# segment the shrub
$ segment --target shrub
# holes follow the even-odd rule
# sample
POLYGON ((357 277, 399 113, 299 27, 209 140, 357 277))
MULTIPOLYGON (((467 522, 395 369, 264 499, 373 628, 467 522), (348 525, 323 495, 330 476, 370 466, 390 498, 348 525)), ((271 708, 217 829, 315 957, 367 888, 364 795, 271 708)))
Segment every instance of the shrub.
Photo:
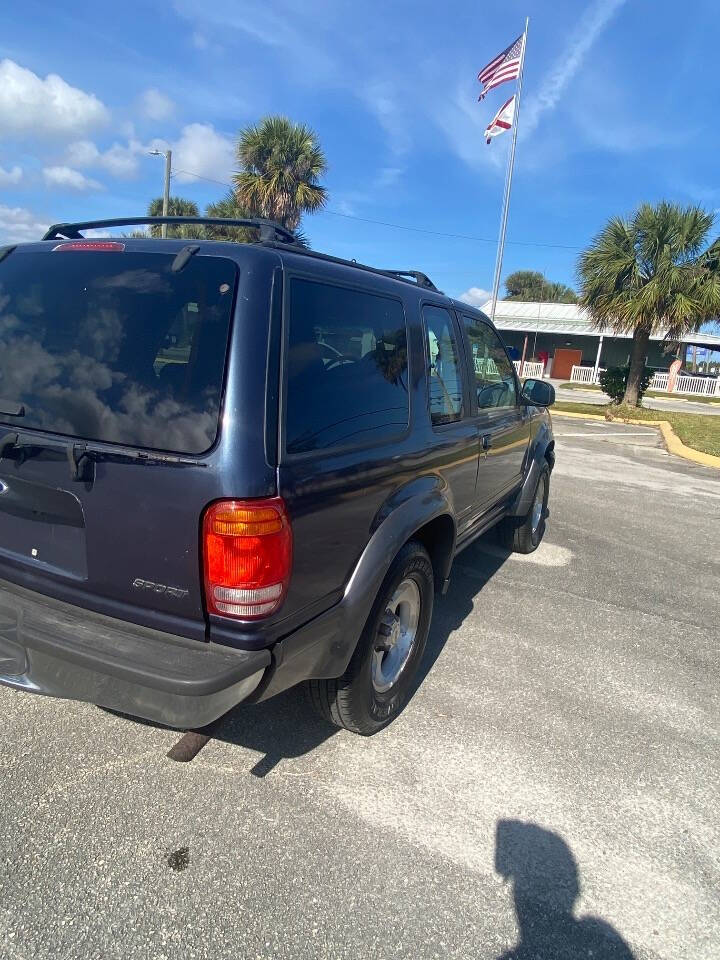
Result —
MULTIPOLYGON (((618 404, 622 402, 625 392, 630 368, 629 367, 620 367, 608 368, 605 372, 600 375, 599 381, 604 392, 610 397, 612 402, 618 404)), ((641 400, 652 379, 653 372, 645 368, 642 377, 639 389, 638 400, 641 400)))

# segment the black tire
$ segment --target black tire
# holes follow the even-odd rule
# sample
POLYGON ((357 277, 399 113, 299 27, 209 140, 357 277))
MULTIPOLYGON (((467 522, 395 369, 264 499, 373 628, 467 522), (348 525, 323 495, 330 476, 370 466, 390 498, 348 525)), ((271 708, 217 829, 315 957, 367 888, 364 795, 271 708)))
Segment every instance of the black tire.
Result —
POLYGON ((518 518, 512 517, 505 518, 497 527, 498 540, 502 546, 513 552, 528 554, 536 550, 543 538, 545 531, 548 512, 548 503, 550 484, 550 471, 547 463, 542 469, 539 476, 533 497, 533 501, 527 514, 523 517, 518 518), (537 500, 541 483, 543 487, 541 505, 541 513, 538 521, 534 522, 534 510, 537 500))
MULTIPOLYGON (((320 715, 337 726, 365 736, 372 735, 391 723, 407 704, 413 687, 413 680, 424 653, 432 615, 434 588, 432 564, 425 548, 418 542, 410 541, 403 547, 394 560, 381 586, 357 646, 346 671, 339 679, 309 680, 309 694, 312 705, 320 715), (388 606, 408 580, 416 585, 419 597, 419 611, 417 623, 407 656, 396 679, 388 689, 378 690, 377 684, 382 677, 382 663, 389 654, 375 648, 390 643, 390 636, 384 640, 380 630, 393 630, 388 625, 388 606)), ((415 587, 404 587, 412 592, 415 587)))

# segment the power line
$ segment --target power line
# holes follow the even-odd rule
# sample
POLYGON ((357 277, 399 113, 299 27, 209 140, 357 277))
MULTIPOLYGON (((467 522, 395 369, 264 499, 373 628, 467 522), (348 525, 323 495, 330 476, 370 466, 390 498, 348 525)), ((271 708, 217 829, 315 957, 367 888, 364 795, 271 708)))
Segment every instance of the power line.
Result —
MULTIPOLYGON (((365 223, 445 238, 455 239, 494 244, 498 243, 496 238, 490 238, 445 232, 424 228, 361 217, 328 209, 316 210, 316 215, 325 214, 365 223)), ((507 240, 507 244, 535 247, 570 250, 580 250, 584 248, 578 245, 569 245, 517 240, 507 240)), ((179 173, 212 183, 231 188, 231 184, 194 173, 190 171, 175 168, 173 177, 179 173)))

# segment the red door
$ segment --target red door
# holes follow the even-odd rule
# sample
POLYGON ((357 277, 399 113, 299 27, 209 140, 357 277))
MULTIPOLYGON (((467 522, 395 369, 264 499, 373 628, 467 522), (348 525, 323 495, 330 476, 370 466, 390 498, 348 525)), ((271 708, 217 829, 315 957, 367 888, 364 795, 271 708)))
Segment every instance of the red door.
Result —
POLYGON ((552 375, 553 379, 558 379, 569 380, 573 365, 582 365, 582 350, 567 349, 564 348, 555 350, 552 370, 552 375))

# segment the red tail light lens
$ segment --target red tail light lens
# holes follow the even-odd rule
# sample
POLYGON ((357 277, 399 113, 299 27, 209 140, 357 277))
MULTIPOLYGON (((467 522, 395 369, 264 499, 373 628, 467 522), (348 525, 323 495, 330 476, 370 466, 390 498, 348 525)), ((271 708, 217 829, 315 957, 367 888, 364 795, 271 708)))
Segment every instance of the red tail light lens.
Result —
POLYGON ((210 613, 243 619, 255 619, 266 616, 278 609, 283 602, 289 581, 292 562, 292 532, 284 501, 280 497, 260 500, 223 500, 208 506, 203 519, 203 556, 206 605, 210 613))

